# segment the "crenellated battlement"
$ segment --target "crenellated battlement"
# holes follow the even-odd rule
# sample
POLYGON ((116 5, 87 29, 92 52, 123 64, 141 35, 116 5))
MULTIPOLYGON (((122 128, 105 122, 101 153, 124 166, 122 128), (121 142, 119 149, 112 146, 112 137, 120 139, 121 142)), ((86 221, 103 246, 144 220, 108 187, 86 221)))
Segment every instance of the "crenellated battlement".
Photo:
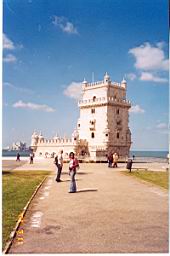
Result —
POLYGON ((57 146, 61 145, 62 146, 63 144, 67 144, 65 145, 70 144, 68 145, 73 144, 73 139, 67 138, 51 139, 47 139, 41 138, 43 139, 39 139, 37 143, 39 145, 43 145, 47 144, 50 145, 48 144, 53 145, 59 145, 57 146))
POLYGON ((132 103, 128 100, 124 99, 120 99, 112 97, 97 97, 99 98, 91 99, 83 100, 79 100, 78 105, 80 107, 87 105, 105 104, 107 104, 112 103, 125 105, 130 106, 131 104, 132 103))
POLYGON ((87 83, 83 83, 84 90, 85 89, 90 89, 97 88, 101 86, 107 86, 109 84, 111 86, 123 89, 125 89, 123 85, 122 87, 122 84, 117 82, 111 82, 111 81, 108 83, 107 83, 104 81, 96 81, 98 82, 87 83))
POLYGON ((98 85, 103 85, 104 83, 104 81, 96 81, 98 82, 94 82, 85 84, 85 87, 90 87, 98 85))

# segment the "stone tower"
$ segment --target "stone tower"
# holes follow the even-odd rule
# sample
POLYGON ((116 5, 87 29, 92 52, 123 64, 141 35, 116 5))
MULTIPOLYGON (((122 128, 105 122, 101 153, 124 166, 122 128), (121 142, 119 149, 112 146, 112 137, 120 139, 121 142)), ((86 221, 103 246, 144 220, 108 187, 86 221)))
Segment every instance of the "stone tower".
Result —
POLYGON ((129 116, 128 111, 131 106, 130 102, 126 100, 126 96, 127 82, 123 79, 121 83, 112 82, 108 74, 106 73, 103 81, 96 82, 92 83, 88 83, 84 78, 82 85, 82 98, 79 102, 80 113, 80 117, 78 121, 77 128, 79 134, 79 138, 89 143, 88 144, 90 154, 90 158, 95 161, 102 158, 105 158, 105 155, 113 152, 117 152, 120 156, 125 157, 129 155, 129 151, 131 143, 131 134, 130 130, 128 126, 129 120, 129 116))

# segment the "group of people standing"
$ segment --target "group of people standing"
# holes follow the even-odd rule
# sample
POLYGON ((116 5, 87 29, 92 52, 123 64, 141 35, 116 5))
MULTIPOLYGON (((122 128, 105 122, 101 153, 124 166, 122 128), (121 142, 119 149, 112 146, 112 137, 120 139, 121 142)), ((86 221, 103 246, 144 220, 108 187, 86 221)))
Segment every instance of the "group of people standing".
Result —
POLYGON ((112 153, 108 155, 108 167, 110 168, 114 167, 112 168, 117 168, 118 166, 117 165, 119 157, 117 153, 115 152, 116 153, 112 153))
MULTIPOLYGON (((70 158, 69 165, 69 171, 68 173, 71 178, 70 188, 69 193, 75 193, 77 190, 75 177, 77 168, 79 167, 79 163, 77 158, 75 158, 75 155, 72 151, 69 155, 69 160, 70 158)), ((54 162, 57 167, 57 173, 56 180, 57 182, 61 182, 62 181, 60 177, 61 177, 61 174, 63 166, 63 151, 62 149, 56 157, 54 162)))
MULTIPOLYGON (((30 164, 33 164, 34 154, 32 151, 29 156, 30 162, 30 164)), ((18 162, 22 161, 20 159, 20 155, 18 151, 16 158, 16 161, 20 161, 18 162)))

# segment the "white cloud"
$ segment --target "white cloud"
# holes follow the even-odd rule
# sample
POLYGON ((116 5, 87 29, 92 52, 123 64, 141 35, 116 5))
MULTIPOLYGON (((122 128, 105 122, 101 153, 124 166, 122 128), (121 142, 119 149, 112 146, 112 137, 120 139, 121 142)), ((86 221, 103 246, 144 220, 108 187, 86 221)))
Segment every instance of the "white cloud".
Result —
POLYGON ((5 87, 7 87, 14 90, 18 91, 22 93, 32 94, 35 92, 33 90, 25 88, 19 87, 16 86, 8 82, 4 82, 3 85, 5 87))
POLYGON ((12 54, 7 54, 3 59, 4 62, 9 63, 13 63, 17 61, 17 58, 12 54))
POLYGON ((80 99, 82 90, 81 83, 76 82, 72 82, 71 84, 67 86, 67 87, 64 91, 64 95, 68 96, 68 97, 76 99, 80 99))
POLYGON ((167 134, 165 135, 169 134, 168 128, 168 124, 163 122, 161 122, 157 124, 156 127, 157 131, 162 134, 167 134))
POLYGON ((168 127, 169 126, 165 123, 161 123, 157 124, 156 128, 159 129, 167 129, 168 127))
POLYGON ((146 71, 149 70, 164 70, 168 71, 169 67, 169 61, 165 56, 165 54, 163 50, 164 43, 162 42, 157 43, 156 46, 151 45, 151 44, 147 42, 135 48, 130 49, 129 51, 135 58, 136 59, 135 66, 137 69, 141 69, 146 71))
POLYGON ((128 79, 132 81, 136 79, 137 78, 136 74, 133 73, 129 73, 126 75, 127 79, 128 79))
POLYGON ((64 32, 70 34, 78 34, 77 28, 69 21, 64 17, 54 16, 54 19, 52 23, 57 27, 58 27, 64 32))
POLYGON ((8 38, 6 34, 3 33, 3 47, 4 49, 13 50, 15 49, 14 43, 8 38))
POLYGON ((139 79, 143 81, 151 81, 159 83, 167 83, 168 81, 168 79, 159 77, 159 76, 152 74, 154 73, 146 72, 142 72, 140 77, 139 79))
POLYGON ((129 112, 134 113, 143 113, 146 111, 139 106, 140 105, 134 105, 136 106, 132 106, 129 111, 129 112))
POLYGON ((53 112, 56 110, 52 108, 47 105, 43 104, 43 105, 32 103, 31 102, 25 103, 21 100, 20 100, 12 105, 14 106, 12 107, 17 108, 21 108, 34 110, 38 110, 46 112, 53 112))

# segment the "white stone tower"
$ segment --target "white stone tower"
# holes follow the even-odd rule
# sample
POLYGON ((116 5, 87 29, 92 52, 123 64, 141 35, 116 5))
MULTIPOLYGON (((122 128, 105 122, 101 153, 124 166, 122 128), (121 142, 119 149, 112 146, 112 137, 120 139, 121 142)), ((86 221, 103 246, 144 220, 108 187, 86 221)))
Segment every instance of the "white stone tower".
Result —
POLYGON ((84 78, 82 85, 82 98, 79 102, 80 116, 77 127, 79 134, 79 138, 84 140, 88 142, 88 145, 90 154, 90 158, 94 160, 101 159, 101 157, 105 157, 106 154, 117 152, 119 155, 124 157, 129 155, 129 151, 131 143, 131 134, 128 125, 129 120, 129 116, 128 111, 131 106, 130 102, 126 100, 126 96, 127 82, 123 79, 121 83, 112 83, 112 82, 108 74, 106 73, 103 81, 96 82, 92 83, 88 83, 84 78))

